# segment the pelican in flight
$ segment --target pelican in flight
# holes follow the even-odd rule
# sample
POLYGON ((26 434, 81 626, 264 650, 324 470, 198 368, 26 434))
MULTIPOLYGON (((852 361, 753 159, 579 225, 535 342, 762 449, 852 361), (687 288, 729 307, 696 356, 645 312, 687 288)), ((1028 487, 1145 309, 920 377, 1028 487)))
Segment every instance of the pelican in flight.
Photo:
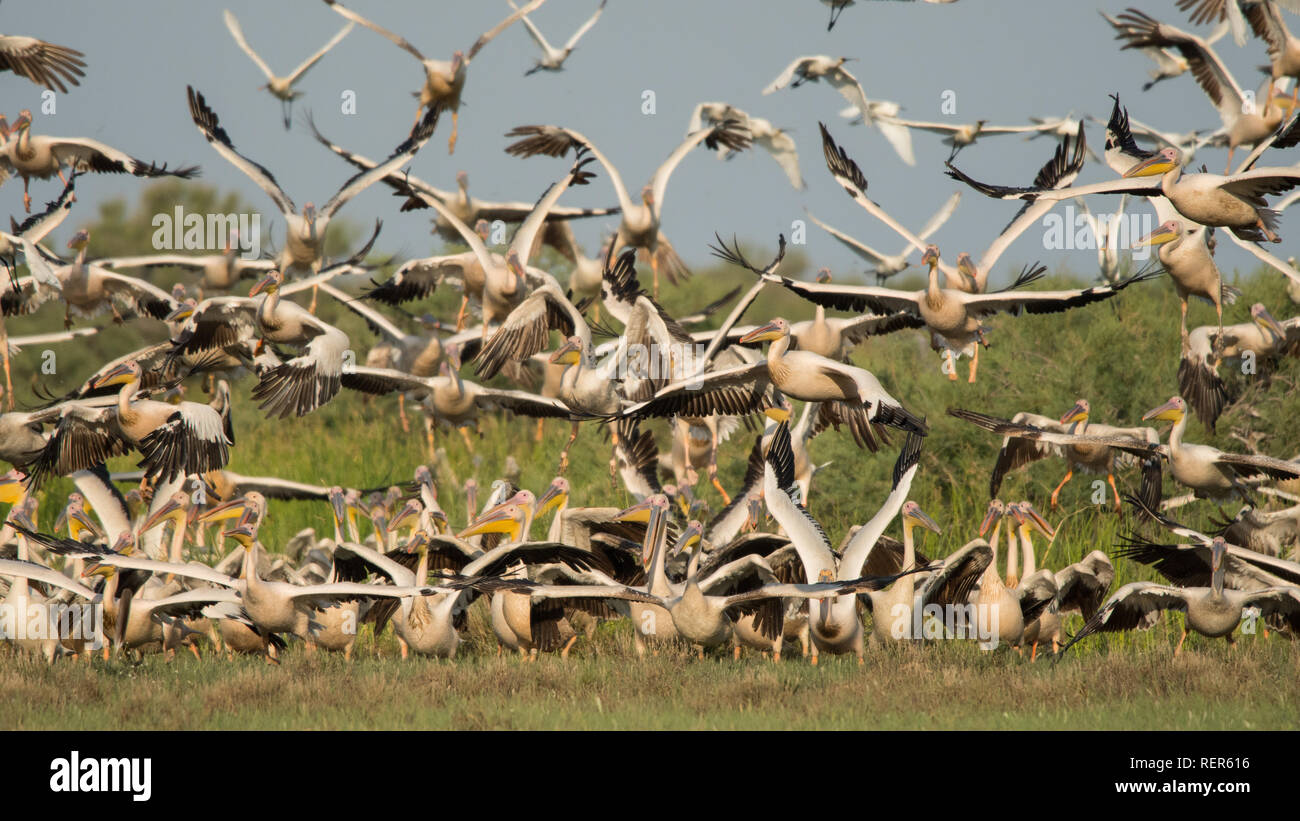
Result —
MULTIPOLYGON (((1068 466, 1067 473, 1051 494, 1050 507, 1057 507, 1060 492, 1078 469, 1090 473, 1103 473, 1114 494, 1116 510, 1122 506, 1114 477, 1114 468, 1126 459, 1131 462, 1135 451, 1144 453, 1144 446, 1158 446, 1159 434, 1150 427, 1121 428, 1090 422, 1090 402, 1080 398, 1059 420, 1027 412, 1016 413, 1002 429, 1005 434, 990 481, 990 497, 996 497, 1006 473, 1053 455, 1063 458, 1068 466), (1108 437, 1127 444, 1129 451, 1091 440, 1086 437, 1108 437), (1054 440, 1040 436, 1044 431, 1070 437, 1054 440)), ((993 418, 957 409, 950 409, 948 413, 986 428, 986 422, 993 418)))
MULTIPOLYGON (((542 33, 526 14, 522 14, 520 18, 532 38, 542 52, 542 57, 536 61, 533 67, 525 72, 525 77, 542 70, 556 72, 563 70, 563 66, 581 38, 595 25, 605 7, 607 0, 601 0, 596 10, 574 33, 565 43, 562 48, 553 47, 542 33)), ((519 8, 513 0, 507 0, 513 9, 519 8)))
MULTIPOLYGON (((886 254, 876 250, 846 233, 823 222, 810 212, 806 212, 811 220, 859 257, 872 266, 866 273, 875 276, 878 284, 882 284, 889 278, 912 266, 908 259, 917 248, 911 241, 907 241, 899 253, 894 255, 886 254)), ((954 211, 960 199, 960 191, 953 193, 915 236, 924 243, 929 237, 946 223, 954 211)))
POLYGON ((196 127, 218 153, 247 176, 270 197, 286 222, 285 243, 277 264, 281 272, 319 273, 322 267, 326 232, 330 221, 341 207, 371 185, 409 162, 433 134, 439 109, 434 107, 384 162, 372 169, 357 173, 346 181, 318 212, 313 202, 306 203, 300 214, 294 202, 265 167, 239 153, 202 94, 187 86, 189 109, 196 127))
POLYGON ((659 167, 648 184, 641 190, 640 203, 633 201, 617 169, 595 146, 593 142, 579 132, 551 125, 531 125, 515 127, 505 136, 521 138, 506 147, 506 153, 521 157, 544 156, 561 157, 571 150, 576 153, 585 147, 605 168, 619 200, 621 220, 613 246, 615 255, 626 245, 644 249, 650 257, 654 280, 653 294, 657 296, 660 271, 664 273, 673 284, 691 274, 661 230, 662 213, 668 182, 674 171, 690 151, 702 142, 712 150, 725 149, 741 152, 750 146, 750 135, 740 122, 728 121, 722 124, 700 129, 688 135, 659 167))
MULTIPOLYGON (((782 169, 792 186, 798 191, 806 188, 799 166, 796 144, 787 131, 776 127, 768 120, 753 116, 729 104, 720 102, 701 102, 694 109, 687 132, 689 134, 704 128, 706 124, 719 125, 731 120, 740 122, 749 132, 753 142, 767 151, 782 169)), ((730 159, 734 154, 723 145, 717 152, 719 159, 730 159)))
POLYGON ((1251 355, 1258 371, 1267 368, 1270 362, 1280 356, 1300 354, 1300 316, 1278 322, 1262 303, 1255 303, 1250 310, 1250 321, 1231 325, 1212 325, 1195 328, 1188 336, 1179 363, 1179 389, 1203 424, 1213 434, 1218 417, 1236 400, 1218 369, 1225 360, 1239 362, 1251 355))
POLYGON ((421 121, 421 111, 427 108, 431 111, 445 107, 451 111, 453 124, 449 142, 449 154, 454 153, 458 132, 458 112, 469 65, 479 51, 516 21, 541 7, 545 0, 532 0, 522 7, 518 7, 498 24, 478 37, 467 54, 460 50, 454 51, 449 61, 428 59, 403 37, 378 25, 334 0, 324 0, 328 5, 345 18, 360 24, 386 38, 421 62, 426 78, 417 94, 418 102, 413 125, 413 130, 421 121))
POLYGON ((844 64, 854 58, 818 55, 795 58, 775 80, 761 91, 766 96, 787 87, 797 88, 805 83, 824 79, 842 95, 859 113, 865 124, 877 126, 903 162, 910 166, 916 164, 909 130, 894 119, 900 109, 897 103, 885 101, 870 101, 858 80, 844 68, 844 64))
POLYGON ((267 64, 251 47, 246 40, 238 20, 229 9, 223 11, 224 22, 239 48, 245 52, 266 77, 267 83, 260 87, 281 101, 284 126, 288 130, 291 124, 292 101, 303 94, 293 89, 293 84, 297 81, 348 34, 356 24, 350 22, 336 34, 319 50, 307 58, 286 76, 275 75, 267 64))
POLYGON ((13 173, 22 176, 24 185, 24 207, 30 213, 31 199, 28 189, 31 178, 46 179, 57 175, 66 186, 69 181, 63 174, 63 168, 68 167, 74 172, 123 173, 152 178, 167 176, 189 179, 197 176, 199 171, 197 165, 168 170, 166 166, 140 160, 101 142, 89 138, 37 136, 31 134, 32 114, 28 108, 18 114, 6 141, 0 143, 0 183, 13 173))
POLYGON ((1230 171, 1233 152, 1238 145, 1254 145, 1271 135, 1283 121, 1291 108, 1291 101, 1274 95, 1274 78, 1268 77, 1255 98, 1248 98, 1208 43, 1200 38, 1158 21, 1135 9, 1130 9, 1118 16, 1123 25, 1117 38, 1125 41, 1125 48, 1167 47, 1177 50, 1192 68, 1192 73, 1217 110, 1227 133, 1229 149, 1226 174, 1230 171))
POLYGON ((1182 633, 1173 654, 1180 654, 1189 630, 1210 638, 1222 637, 1231 643, 1231 634, 1239 624, 1246 608, 1257 608, 1264 617, 1276 616, 1284 619, 1292 631, 1300 630, 1300 587, 1293 585, 1271 587, 1249 592, 1224 588, 1226 546, 1221 536, 1211 542, 1210 581, 1208 586, 1176 587, 1150 582, 1134 582, 1121 587, 1063 648, 1062 653, 1087 636, 1100 632, 1115 632, 1136 629, 1150 629, 1165 610, 1181 610, 1186 616, 1182 633))
POLYGON ((16 35, 0 35, 0 71, 10 71, 37 84, 67 94, 67 88, 64 81, 73 86, 79 86, 86 64, 82 59, 84 53, 71 48, 54 44, 31 37, 16 35))
POLYGON ((1183 437, 1188 423, 1187 404, 1183 397, 1175 396, 1164 404, 1147 412, 1142 418, 1173 422, 1167 445, 1162 451, 1169 459, 1171 471, 1176 481, 1192 489, 1198 498, 1220 498, 1234 493, 1250 504, 1250 498, 1241 480, 1253 476, 1264 475, 1274 479, 1290 479, 1300 477, 1300 462, 1289 462, 1267 456, 1228 453, 1206 445, 1183 443, 1183 437))
MULTIPOLYGON (((1174 49, 1168 47, 1142 46, 1138 49, 1155 63, 1155 67, 1148 70, 1149 80, 1141 86, 1143 91, 1148 91, 1161 81, 1178 77, 1190 70, 1189 62, 1174 49)), ((1224 36, 1229 31, 1229 24, 1225 21, 1216 27, 1204 41, 1208 45, 1212 45, 1224 36)), ((1127 26, 1103 11, 1098 12, 1119 33, 1127 32, 1127 26)))

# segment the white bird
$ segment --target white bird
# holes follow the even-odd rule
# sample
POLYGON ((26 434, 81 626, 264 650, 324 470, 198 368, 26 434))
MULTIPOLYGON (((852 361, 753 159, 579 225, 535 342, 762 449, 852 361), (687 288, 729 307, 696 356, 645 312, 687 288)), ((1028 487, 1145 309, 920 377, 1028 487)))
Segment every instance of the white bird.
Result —
POLYGON ((79 85, 86 64, 82 59, 83 53, 74 49, 57 45, 31 37, 16 35, 0 35, 0 71, 10 71, 37 84, 67 94, 64 79, 74 87, 79 85))
POLYGON ((258 89, 265 89, 282 102, 283 123, 286 129, 290 128, 291 120, 292 101, 303 94, 291 88, 298 80, 349 33, 356 23, 350 22, 327 42, 323 47, 300 63, 291 73, 285 76, 275 75, 267 64, 251 47, 247 42, 237 19, 229 9, 223 11, 223 19, 236 43, 260 69, 267 79, 267 83, 258 89))
MULTIPOLYGON (((808 216, 812 221, 861 258, 874 266, 865 273, 875 276, 878 284, 910 267, 909 257, 918 247, 909 240, 897 255, 890 255, 877 251, 864 243, 823 222, 808 211, 808 216)), ((930 219, 915 236, 923 243, 936 231, 944 225, 953 213, 960 199, 960 192, 955 192, 931 217, 930 219)))
MULTIPOLYGON (((776 127, 766 119, 755 117, 729 104, 720 102, 702 102, 695 107, 688 129, 688 134, 698 131, 706 125, 721 125, 729 120, 738 121, 748 128, 753 142, 765 149, 778 164, 796 190, 803 190, 805 186, 799 166, 796 144, 785 130, 776 127)), ((729 159, 735 154, 723 145, 717 151, 719 159, 729 159)))
POLYGON ((844 63, 854 58, 817 55, 797 58, 771 83, 761 91, 765 96, 789 86, 796 88, 807 82, 824 79, 857 109, 865 124, 877 126, 905 164, 916 165, 909 130, 892 119, 901 109, 897 103, 886 101, 870 101, 858 80, 844 68, 844 63))
MULTIPOLYGON (((599 6, 590 18, 582 24, 566 42, 562 48, 555 48, 546 39, 542 33, 524 12, 521 16, 521 20, 531 36, 543 53, 542 58, 536 61, 534 67, 525 72, 525 77, 540 70, 553 71, 562 71, 564 63, 570 55, 579 41, 597 22, 608 0, 601 0, 599 6)), ((518 11, 519 7, 512 0, 508 0, 510 6, 518 11)))

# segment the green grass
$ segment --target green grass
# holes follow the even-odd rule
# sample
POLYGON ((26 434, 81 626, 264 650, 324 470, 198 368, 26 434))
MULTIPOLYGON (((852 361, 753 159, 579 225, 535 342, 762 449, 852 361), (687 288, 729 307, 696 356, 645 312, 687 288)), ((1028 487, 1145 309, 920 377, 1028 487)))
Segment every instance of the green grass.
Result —
MULTIPOLYGON (((248 659, 224 662, 147 658, 142 666, 63 663, 50 667, 11 657, 0 658, 0 727, 688 727, 1189 728, 1296 727, 1298 709, 1290 698, 1300 658, 1291 641, 1244 636, 1236 650, 1192 637, 1183 658, 1170 659, 1178 631, 1176 617, 1145 633, 1089 639, 1056 667, 948 642, 874 653, 862 670, 850 659, 831 659, 817 670, 796 658, 775 667, 754 656, 735 664, 728 655, 699 661, 677 654, 635 662, 625 624, 603 627, 593 650, 582 645, 568 665, 548 657, 531 666, 495 656, 495 645, 479 623, 456 662, 396 661, 387 637, 387 660, 375 660, 371 640, 363 640, 356 664, 291 648, 279 669, 248 659)), ((931 429, 911 496, 944 528, 942 536, 924 534, 922 550, 944 556, 975 536, 999 439, 944 414, 953 405, 1008 416, 1024 409, 1057 417, 1082 396, 1090 400, 1096 422, 1129 425, 1177 392, 1178 302, 1166 281, 1136 285, 1116 300, 1060 315, 995 318, 976 384, 948 381, 922 333, 906 332, 868 342, 854 356, 910 409, 927 416, 931 429)), ((327 485, 379 487, 407 481, 426 457, 417 414, 408 434, 397 423, 395 397, 367 401, 347 393, 305 419, 266 420, 249 400, 250 378, 235 383, 237 441, 230 469, 327 485)), ((472 475, 484 488, 500 474, 509 454, 522 466, 521 484, 540 492, 553 477, 567 425, 548 423, 543 443, 533 442, 531 421, 485 416, 472 455, 455 432, 440 431, 435 469, 442 505, 460 526, 464 508, 459 488, 472 475)), ((1061 494, 1062 508, 1049 512, 1047 497, 1064 472, 1060 461, 1048 460, 1006 477, 1003 500, 1031 499, 1059 530, 1051 546, 1039 545, 1039 565, 1058 569, 1095 549, 1107 550, 1137 522, 1092 502, 1094 476, 1079 475, 1061 494)), ((868 520, 887 493, 896 447, 872 454, 856 449, 846 433, 830 432, 813 441, 812 456, 826 466, 813 481, 810 508, 837 544, 851 525, 868 520)), ((1244 448, 1232 433, 1263 432, 1262 451, 1284 458, 1300 452, 1300 427, 1294 423, 1300 362, 1286 359, 1271 377, 1237 376, 1244 398, 1221 419, 1214 437, 1193 420, 1187 438, 1237 451, 1244 448)), ((91 344, 59 346, 57 373, 40 373, 41 351, 25 350, 13 365, 20 403, 34 404, 37 384, 56 393, 73 388, 104 360, 165 334, 162 324, 142 321, 106 328, 91 344)), ((570 468, 574 505, 624 505, 632 500, 609 480, 606 430, 584 424, 570 468)), ((273 502, 262 540, 273 550, 304 527, 329 535, 329 509, 320 503, 273 502)), ((750 280, 731 269, 699 270, 689 285, 663 293, 670 312, 686 311, 750 280)), ((1251 302, 1262 301, 1280 318, 1293 313, 1278 275, 1257 272, 1236 279, 1245 294, 1224 321, 1244 322, 1251 302)), ((812 309, 785 292, 769 290, 745 320, 807 318, 812 309)), ((720 452, 722 483, 736 489, 754 434, 741 428, 720 452)), ((323 296, 320 314, 350 334, 361 362, 374 338, 353 315, 323 296)), ((14 336, 59 326, 63 309, 51 304, 34 316, 8 321, 14 336)), ((72 484, 60 479, 44 490, 39 523, 49 531, 72 484)), ((442 293, 407 310, 452 315, 459 295, 442 293)), ((1202 501, 1176 512, 1192 526, 1205 527, 1216 507, 1202 501)), ((1120 561, 1115 585, 1157 577, 1147 568, 1120 561)), ((1036 288, 1076 286, 1086 279, 1059 270, 1036 288)), ((1213 322, 1211 307, 1193 304, 1191 325, 1213 322)), ((722 499, 704 482, 696 490, 716 512, 722 499)), ((1122 491, 1137 488, 1137 473, 1129 469, 1118 476, 1122 491)), ((787 272, 796 276, 805 263, 792 253, 787 272)), ((134 458, 120 458, 110 468, 130 471, 134 458)), ((661 447, 667 448, 666 425, 654 423, 661 447)), ((189 386, 189 398, 203 398, 196 379, 189 386)), ((1183 492, 1166 479, 1165 495, 1183 492)))

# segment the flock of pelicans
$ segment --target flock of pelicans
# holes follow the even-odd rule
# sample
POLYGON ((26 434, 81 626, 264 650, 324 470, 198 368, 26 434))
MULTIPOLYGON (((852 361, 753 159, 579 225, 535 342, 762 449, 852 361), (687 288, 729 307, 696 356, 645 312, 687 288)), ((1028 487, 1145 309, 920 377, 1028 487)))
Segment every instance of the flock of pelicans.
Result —
MULTIPOLYGON (((841 57, 799 57, 763 93, 825 80, 911 164, 913 130, 939 131, 955 152, 989 134, 1024 132, 1058 135, 1061 142, 1027 187, 979 183, 948 162, 949 174, 990 198, 1022 201, 1018 213, 978 260, 963 252, 949 265, 927 240, 951 214, 956 196, 916 235, 867 197, 867 178, 825 124, 820 131, 827 170, 856 204, 907 242, 900 254, 883 254, 817 221, 871 264, 878 285, 795 280, 780 274, 786 243, 761 267, 719 236, 713 254, 754 275, 753 287, 687 317, 669 315, 656 296, 691 273, 663 233, 664 196, 674 168, 699 145, 724 154, 765 147, 797 188, 803 184, 793 140, 785 131, 724 103, 701 103, 686 136, 635 198, 610 160, 582 133, 550 124, 515 127, 507 154, 569 159, 535 204, 478 201, 460 172, 457 191, 442 191, 405 170, 448 114, 451 153, 469 65, 500 32, 521 21, 542 50, 533 70, 559 71, 607 2, 559 49, 529 19, 546 1, 530 0, 448 61, 428 59, 411 42, 332 0, 324 4, 347 25, 289 76, 274 75, 227 11, 224 23, 289 113, 298 80, 357 24, 386 37, 422 64, 414 126, 382 161, 367 160, 313 131, 317 140, 357 169, 323 206, 297 206, 266 166, 245 155, 201 91, 188 88, 188 114, 212 150, 263 188, 285 220, 282 249, 271 259, 243 259, 233 235, 223 253, 89 259, 87 231, 76 232, 64 258, 41 243, 70 213, 79 178, 99 173, 191 177, 198 169, 143 161, 95 140, 36 134, 29 110, 0 123, 0 174, 31 182, 59 178, 60 195, 0 238, 10 279, 0 296, 4 318, 62 301, 67 332, 19 339, 0 330, 9 411, 0 416, 1 500, 10 506, 0 534, 0 586, 6 607, 94 604, 93 629, 45 635, 6 633, 7 645, 48 657, 213 648, 275 658, 288 639, 351 656, 360 623, 393 630, 402 652, 451 658, 462 641, 468 607, 484 596, 498 646, 530 655, 569 648, 604 619, 630 618, 638 654, 667 645, 757 647, 778 659, 788 638, 808 655, 864 653, 865 643, 966 636, 984 645, 1064 651, 1068 613, 1084 617, 1069 644, 1095 633, 1151 627, 1167 609, 1185 612, 1185 631, 1228 638, 1248 611, 1284 635, 1300 631, 1300 508, 1259 510, 1258 495, 1295 499, 1300 462, 1185 442, 1192 414, 1209 429, 1237 396, 1219 370, 1249 358, 1263 368, 1300 347, 1300 317, 1282 320, 1255 303, 1245 324, 1223 325, 1223 309, 1240 295, 1223 284, 1212 254, 1215 228, 1296 282, 1300 275, 1261 244, 1278 241, 1277 213, 1267 199, 1300 185, 1300 169, 1263 164, 1300 141, 1300 117, 1293 117, 1300 48, 1276 2, 1180 0, 1198 23, 1248 24, 1266 42, 1270 75, 1255 99, 1237 85, 1206 40, 1133 9, 1110 19, 1125 47, 1143 49, 1158 63, 1152 83, 1190 72, 1223 120, 1213 135, 1169 136, 1135 124, 1115 97, 1100 158, 1117 178, 1075 187, 1090 152, 1083 123, 1062 118, 1009 128, 902 120, 897 103, 869 100, 841 57), (922 554, 916 530, 941 528, 909 497, 928 430, 926 418, 849 357, 869 336, 921 330, 953 381, 965 356, 973 383, 989 317, 1081 310, 1167 273, 1182 302, 1179 395, 1143 416, 1173 424, 1165 442, 1155 428, 1106 426, 1081 398, 1060 417, 1021 413, 1010 420, 952 407, 948 413, 1003 437, 985 518, 971 542, 942 559, 922 554), (268 416, 304 417, 347 391, 398 397, 421 413, 431 459, 438 425, 470 435, 480 414, 502 412, 571 424, 554 480, 540 495, 501 478, 481 497, 476 483, 440 488, 429 465, 415 468, 410 484, 388 488, 323 487, 228 471, 238 379, 268 416), (1050 504, 1077 470, 1105 474, 1116 509, 1123 505, 1115 471, 1139 465, 1138 515, 1178 537, 1165 543, 1134 535, 1115 554, 1154 567, 1170 584, 1138 582, 1110 591, 1115 568, 1101 549, 1058 571, 1036 566, 1034 538, 1055 530, 1031 503, 996 499, 1005 473, 1053 456, 1069 467, 1050 504), (1045 268, 1027 265, 1006 289, 988 287, 996 259, 1060 200, 1100 194, 1145 198, 1159 213, 1159 227, 1139 242, 1157 248, 1158 264, 1120 279, 1113 247, 1101 255, 1103 284, 1075 290, 1032 290, 1045 268), (435 232, 468 246, 467 252, 410 260, 357 296, 330 280, 373 271, 366 261, 375 236, 345 259, 325 258, 328 223, 357 193, 380 181, 435 217, 435 232), (9 352, 93 334, 73 321, 106 311, 119 323, 146 316, 166 324, 166 337, 107 362, 79 387, 32 410, 14 410, 9 352), (808 444, 828 428, 845 429, 862 450, 899 446, 890 491, 877 512, 836 547, 806 507, 816 466, 808 444), (611 467, 635 503, 628 507, 572 504, 568 453, 582 424, 606 426, 611 467), (318 499, 334 525, 328 539, 307 531, 270 551, 258 539, 273 498, 318 499), (1195 499, 1237 497, 1244 507, 1216 533, 1198 533, 1171 519, 1160 489, 1167 473, 1195 499), (315 315, 321 293, 362 317, 379 338, 361 364, 347 361, 356 340, 315 315), (813 320, 741 322, 763 288, 784 289, 817 307, 813 320), (719 450, 744 422, 756 429, 742 486, 726 491, 718 476, 719 450), (568 221, 615 214, 619 225, 600 254, 586 257, 568 221), (617 206, 579 209, 558 203, 570 187, 596 185, 599 168, 613 185, 617 206), (448 287, 463 293, 457 317, 412 316, 400 307, 448 287), (1195 149, 1220 143, 1230 149, 1225 176, 1185 169, 1195 149), (198 276, 168 292, 122 271, 184 268, 198 276), (928 281, 918 292, 884 287, 918 253, 928 281), (707 522, 693 490, 705 473, 727 505, 707 522), (535 264, 543 244, 556 248, 573 266, 565 282, 535 264), (1218 322, 1188 330, 1189 297, 1213 303, 1218 322), (492 221, 519 225, 505 250, 488 246, 492 221), (41 489, 54 476, 68 476, 78 489, 63 501, 41 489), (110 475, 107 459, 137 453, 139 473, 110 475), (199 377, 211 401, 181 401, 180 383, 199 377), (37 504, 61 507, 53 533, 38 530, 37 504), (672 446, 661 455, 649 419, 668 420, 672 446), (734 302, 716 330, 690 330, 734 302), (637 254, 648 260, 654 284, 641 287, 637 254), (1250 151, 1233 171, 1234 150, 1250 151)), ((27 37, 0 36, 0 68, 64 92, 84 74, 81 52, 27 37)), ((827 0, 834 20, 853 1, 827 0)))

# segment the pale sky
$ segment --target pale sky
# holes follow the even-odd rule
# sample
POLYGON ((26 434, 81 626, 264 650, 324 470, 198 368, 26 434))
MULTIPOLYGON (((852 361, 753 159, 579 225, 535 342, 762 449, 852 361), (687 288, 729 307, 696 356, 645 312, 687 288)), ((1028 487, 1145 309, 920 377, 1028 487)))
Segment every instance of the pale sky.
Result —
MULTIPOLYGON (((915 231, 959 185, 942 174, 948 151, 934 134, 914 133, 917 166, 904 166, 878 132, 839 119, 844 98, 822 82, 763 96, 760 91, 798 55, 844 55, 871 99, 897 100, 912 119, 1019 124, 1034 116, 1109 114, 1109 93, 1119 92, 1134 117, 1170 131, 1218 128, 1218 116, 1189 74, 1141 92, 1151 62, 1135 51, 1122 52, 1097 10, 1118 13, 1125 6, 1036 0, 963 0, 951 5, 862 2, 845 11, 834 31, 826 33, 826 6, 811 0, 613 0, 561 72, 523 76, 537 53, 522 24, 506 31, 479 54, 469 68, 455 156, 447 156, 448 116, 411 166, 412 174, 451 189, 458 169, 469 172, 472 193, 483 199, 535 200, 570 161, 506 156, 504 132, 521 124, 558 124, 584 132, 617 165, 633 195, 682 139, 697 101, 726 101, 792 132, 808 188, 797 192, 762 150, 723 163, 701 147, 680 165, 664 198, 663 229, 688 264, 707 266, 714 231, 770 248, 805 210, 891 254, 903 243, 850 201, 834 183, 822 160, 817 124, 820 119, 865 171, 871 197, 915 231), (640 113, 644 90, 655 91, 656 113, 640 113), (955 92, 956 114, 939 109, 946 91, 955 92)), ((270 168, 297 203, 326 201, 351 170, 316 142, 297 118, 310 108, 323 134, 374 159, 385 156, 409 131, 423 71, 411 56, 360 25, 303 78, 292 131, 282 129, 279 102, 257 87, 265 80, 232 39, 221 20, 223 7, 236 13, 251 44, 276 72, 287 73, 347 22, 317 0, 93 3, 58 0, 11 2, 2 5, 4 32, 35 36, 85 51, 88 70, 82 85, 57 98, 57 114, 41 116, 41 88, 11 74, 0 75, 7 117, 31 107, 37 134, 94 137, 145 160, 203 166, 202 182, 239 193, 256 208, 271 209, 270 199, 210 148, 189 119, 184 86, 202 90, 239 150, 270 168), (349 89, 357 94, 357 115, 341 113, 341 95, 349 89)), ((447 59, 510 11, 505 1, 350 0, 350 7, 404 36, 428 56, 447 59)), ((959 155, 958 165, 978 179, 1026 185, 1055 147, 1051 137, 1028 142, 1013 135, 985 138, 959 155)), ((378 185, 339 212, 354 224, 385 220, 378 248, 416 256, 434 251, 426 214, 400 215, 387 189, 378 185)), ((978 256, 1016 209, 964 189, 961 205, 935 239, 948 260, 964 249, 978 256)), ((994 282, 1033 259, 1094 276, 1096 252, 1044 250, 1044 229, 1032 228, 1001 258, 994 282)), ((134 204, 142 180, 99 175, 78 181, 79 206, 55 240, 62 240, 106 199, 124 196, 134 204)), ((561 43, 596 8, 597 0, 550 0, 531 17, 553 43, 561 43)), ((808 260, 847 279, 864 266, 816 226, 808 225, 808 260)), ((1256 88, 1265 48, 1255 39, 1240 49, 1225 38, 1216 47, 1243 87, 1256 88)), ((562 205, 615 205, 608 176, 599 170, 593 185, 565 193, 562 205)), ((1200 34, 1170 2, 1146 2, 1145 10, 1159 19, 1200 34)), ((1223 242, 1218 260, 1225 270, 1254 268, 1252 257, 1223 242)), ((589 252, 614 219, 596 219, 575 225, 589 252)), ((21 181, 10 180, 0 195, 9 214, 21 215, 21 181)), ((32 183, 37 204, 57 195, 58 180, 32 183)), ((1206 149, 1196 156, 1216 172, 1223 167, 1225 151, 1206 149)), ((1079 182, 1106 180, 1112 172, 1093 163, 1079 182)), ((1105 136, 1101 124, 1087 125, 1088 143, 1099 149, 1105 136)), ((1280 257, 1295 253, 1284 219, 1280 257)))

